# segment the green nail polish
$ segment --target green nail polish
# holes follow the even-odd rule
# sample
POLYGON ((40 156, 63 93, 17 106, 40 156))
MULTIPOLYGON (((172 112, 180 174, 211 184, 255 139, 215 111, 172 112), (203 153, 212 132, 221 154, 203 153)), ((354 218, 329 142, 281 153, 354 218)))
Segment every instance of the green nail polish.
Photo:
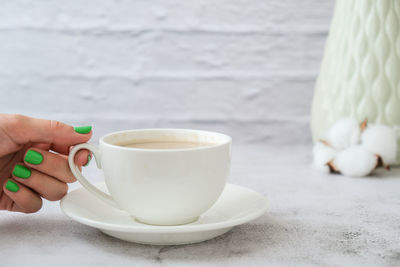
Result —
POLYGON ((74 127, 75 132, 82 134, 86 134, 90 132, 92 128, 92 126, 77 126, 79 127, 74 127))
POLYGON ((31 175, 31 170, 23 165, 18 164, 14 167, 13 174, 14 176, 25 179, 29 178, 31 175))
POLYGON ((40 153, 36 151, 32 150, 28 150, 25 156, 25 161, 31 164, 37 165, 41 163, 42 163, 43 159, 43 155, 40 153))
POLYGON ((20 189, 19 188, 18 184, 17 184, 11 180, 8 180, 6 184, 6 189, 12 192, 16 192, 20 189))
POLYGON ((84 165, 85 167, 88 166, 92 158, 91 155, 88 155, 88 159, 86 164, 84 165))

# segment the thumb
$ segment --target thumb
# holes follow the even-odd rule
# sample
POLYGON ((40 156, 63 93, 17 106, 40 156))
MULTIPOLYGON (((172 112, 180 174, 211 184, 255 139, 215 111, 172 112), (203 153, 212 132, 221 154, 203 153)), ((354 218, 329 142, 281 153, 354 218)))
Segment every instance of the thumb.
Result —
POLYGON ((0 126, 5 132, 16 144, 20 145, 32 142, 33 143, 45 143, 57 146, 69 146, 86 142, 90 139, 92 135, 91 126, 77 127, 73 127, 58 121, 33 118, 21 115, 0 114, 0 126))

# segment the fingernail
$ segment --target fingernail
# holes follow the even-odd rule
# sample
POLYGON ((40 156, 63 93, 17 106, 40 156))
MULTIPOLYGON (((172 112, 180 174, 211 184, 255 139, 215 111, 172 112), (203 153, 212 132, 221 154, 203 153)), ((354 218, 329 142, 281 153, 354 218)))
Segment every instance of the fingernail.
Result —
POLYGON ((12 192, 16 192, 20 189, 19 188, 18 184, 17 184, 11 180, 8 180, 6 184, 6 189, 12 192))
POLYGON ((31 170, 25 166, 18 164, 14 166, 13 174, 14 176, 25 179, 29 178, 31 175, 31 170))
POLYGON ((85 167, 88 166, 92 158, 91 155, 88 155, 88 159, 86 164, 84 165, 85 167))
POLYGON ((92 126, 77 126, 79 127, 74 127, 75 132, 82 134, 86 134, 90 132, 92 128, 92 126))
POLYGON ((28 150, 25 156, 25 161, 31 164, 37 165, 43 162, 43 158, 42 154, 34 150, 28 150))

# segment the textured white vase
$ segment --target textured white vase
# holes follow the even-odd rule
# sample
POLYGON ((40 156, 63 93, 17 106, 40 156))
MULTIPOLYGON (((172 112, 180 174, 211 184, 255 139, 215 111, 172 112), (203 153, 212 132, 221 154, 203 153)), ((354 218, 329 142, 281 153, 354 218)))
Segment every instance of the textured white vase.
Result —
MULTIPOLYGON (((314 141, 318 139, 325 130, 331 126, 334 122, 343 117, 356 117, 360 122, 367 118, 369 122, 376 122, 392 126, 400 137, 400 0, 337 0, 319 76, 317 80, 312 107, 311 128, 314 141)), ((398 163, 400 162, 400 153, 398 153, 398 163)))

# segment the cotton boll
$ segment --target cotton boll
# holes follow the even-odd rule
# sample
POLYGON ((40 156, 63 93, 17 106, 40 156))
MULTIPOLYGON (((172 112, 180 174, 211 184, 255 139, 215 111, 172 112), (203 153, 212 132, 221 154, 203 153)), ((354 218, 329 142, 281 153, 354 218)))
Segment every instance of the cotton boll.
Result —
POLYGON ((346 118, 338 121, 330 128, 326 134, 326 141, 331 144, 335 148, 341 150, 357 144, 359 143, 360 135, 360 127, 358 121, 354 119, 350 118, 346 118))
POLYGON ((323 167, 327 167, 326 164, 334 158, 337 153, 335 149, 320 142, 318 142, 314 145, 313 150, 313 164, 316 168, 321 169, 321 168, 326 169, 323 167))
POLYGON ((363 132, 361 136, 362 145, 368 150, 375 154, 380 155, 384 164, 391 164, 396 162, 397 146, 397 139, 395 131, 390 127, 383 125, 373 124, 375 125, 369 125, 363 132))
POLYGON ((360 145, 356 145, 346 149, 338 153, 335 158, 333 162, 334 166, 344 175, 349 176, 365 176, 371 173, 375 168, 377 164, 377 159, 376 155, 360 145))

